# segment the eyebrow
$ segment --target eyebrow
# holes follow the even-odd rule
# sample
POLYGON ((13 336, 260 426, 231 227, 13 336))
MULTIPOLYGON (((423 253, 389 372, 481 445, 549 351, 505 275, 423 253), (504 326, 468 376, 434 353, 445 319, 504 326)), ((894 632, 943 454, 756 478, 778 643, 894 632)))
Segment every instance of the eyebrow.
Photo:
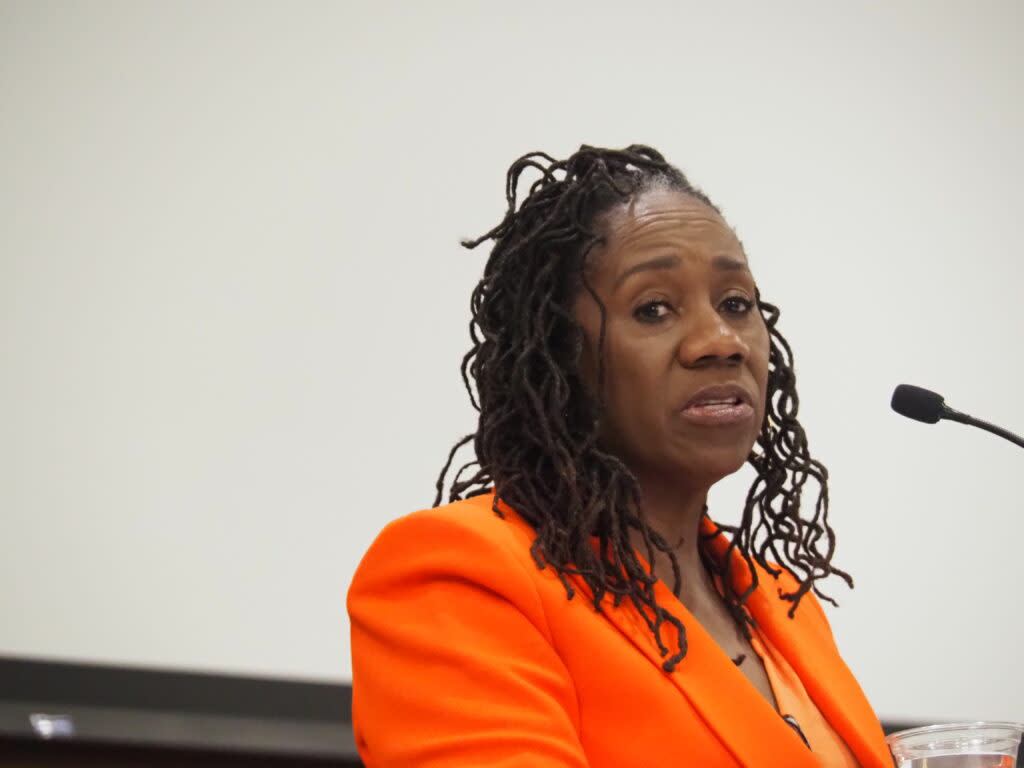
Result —
POLYGON ((676 255, 667 255, 636 264, 631 267, 621 274, 616 280, 613 289, 617 289, 627 278, 636 273, 649 270, 662 270, 674 268, 680 264, 680 258, 676 255))
MULTIPOLYGON (((634 274, 642 271, 671 269, 679 265, 681 258, 677 255, 666 255, 634 265, 621 274, 616 280, 613 289, 617 289, 627 278, 634 274)), ((749 271, 745 262, 726 255, 720 255, 713 258, 712 265, 715 270, 724 271, 749 271)))
POLYGON ((729 271, 742 270, 750 271, 748 265, 744 262, 726 255, 719 255, 714 258, 711 265, 717 270, 729 271))

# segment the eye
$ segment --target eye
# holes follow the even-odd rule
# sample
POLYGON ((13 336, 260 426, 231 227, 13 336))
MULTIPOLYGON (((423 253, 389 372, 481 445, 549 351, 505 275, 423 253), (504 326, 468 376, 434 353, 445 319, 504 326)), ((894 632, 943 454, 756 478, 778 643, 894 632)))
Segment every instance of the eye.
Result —
POLYGON ((736 295, 728 297, 723 301, 722 305, 729 314, 744 315, 750 312, 754 306, 754 302, 746 297, 736 295))
POLYGON ((634 310, 633 315, 638 321, 646 323, 657 323, 667 316, 673 311, 673 307, 667 302, 663 300, 650 300, 640 305, 634 310))

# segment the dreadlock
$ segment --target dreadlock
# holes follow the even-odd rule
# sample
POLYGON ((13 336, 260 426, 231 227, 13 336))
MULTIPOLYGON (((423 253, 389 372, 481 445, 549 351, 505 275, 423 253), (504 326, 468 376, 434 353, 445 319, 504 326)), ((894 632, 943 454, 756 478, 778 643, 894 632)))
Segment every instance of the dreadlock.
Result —
MULTIPOLYGON (((570 308, 580 289, 591 293, 601 312, 597 393, 602 392, 606 310, 585 277, 588 253, 602 242, 601 215, 647 191, 667 187, 719 209, 653 148, 635 144, 620 151, 583 146, 566 160, 557 160, 539 151, 522 156, 510 166, 506 180, 507 211, 499 224, 479 238, 462 242, 470 250, 488 240, 495 241, 483 276, 471 295, 470 349, 461 362, 462 380, 479 415, 477 430, 455 443, 438 478, 435 506, 442 501, 445 480, 458 449, 472 441, 477 459, 460 467, 450 483, 450 502, 495 490, 493 512, 503 517, 498 503, 504 502, 526 520, 537 533, 530 550, 537 568, 553 567, 571 600, 576 593, 568 577, 579 576, 587 586, 596 611, 609 594, 615 606, 628 599, 643 617, 663 656, 670 655, 661 633, 666 621, 677 630, 677 651, 662 664, 670 673, 687 652, 686 627, 655 601, 653 566, 659 553, 670 559, 676 595, 680 590, 680 568, 671 546, 645 520, 638 481, 623 462, 598 444, 601 397, 587 386, 578 367, 584 338, 570 308), (630 529, 640 533, 651 569, 645 568, 629 541, 630 529), (520 202, 520 180, 527 171, 540 174, 520 202)), ((758 586, 755 562, 776 576, 784 566, 797 580, 796 590, 779 594, 790 603, 789 616, 809 591, 834 604, 817 586, 817 581, 836 574, 852 586, 849 575, 831 565, 836 540, 828 519, 827 468, 810 456, 805 432, 797 420, 798 402, 791 349, 776 327, 780 311, 757 295, 757 303, 771 338, 765 419, 755 449, 748 458, 758 474, 746 497, 740 525, 717 527, 731 538, 724 556, 711 558, 706 536, 700 546, 704 566, 719 576, 725 602, 747 637, 753 621, 743 604, 758 586), (736 551, 751 573, 750 587, 737 593, 731 571, 736 551), (800 515, 802 491, 810 479, 820 489, 810 518, 800 515)))

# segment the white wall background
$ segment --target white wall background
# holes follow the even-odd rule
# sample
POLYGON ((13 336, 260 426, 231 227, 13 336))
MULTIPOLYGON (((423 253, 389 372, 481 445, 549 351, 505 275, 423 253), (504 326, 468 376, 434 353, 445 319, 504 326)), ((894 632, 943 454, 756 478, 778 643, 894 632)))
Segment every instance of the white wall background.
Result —
MULTIPOLYGON (((503 173, 513 158, 535 148, 564 156, 581 144, 653 143, 713 196, 742 236, 765 295, 783 308, 782 327, 796 349, 804 418, 816 454, 830 466, 839 556, 858 581, 831 616, 843 652, 883 717, 1024 719, 1021 585, 1024 581, 1024 453, 997 438, 957 425, 926 426, 900 419, 887 408, 892 386, 905 381, 934 387, 954 406, 1023 431, 1021 209, 1024 203, 1022 6, 1016 2, 515 2, 179 2, 0 0, 0 654, 338 681, 350 677, 344 594, 360 555, 387 520, 430 503, 436 473, 451 442, 474 424, 456 369, 467 343, 468 295, 486 254, 460 250, 457 238, 488 230, 503 212, 503 173)), ((712 513, 727 519, 740 505, 746 476, 731 479, 712 497, 712 513)))

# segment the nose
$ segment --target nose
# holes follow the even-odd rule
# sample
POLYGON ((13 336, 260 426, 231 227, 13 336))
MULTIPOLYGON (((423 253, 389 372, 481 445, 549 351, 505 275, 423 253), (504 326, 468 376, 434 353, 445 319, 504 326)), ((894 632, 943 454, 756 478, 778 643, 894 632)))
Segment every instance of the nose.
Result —
POLYGON ((728 317, 724 316, 712 306, 708 305, 699 309, 692 309, 682 326, 683 333, 678 346, 677 355, 679 362, 685 367, 700 367, 723 363, 736 365, 747 359, 750 353, 750 348, 735 326, 730 323, 728 317))

